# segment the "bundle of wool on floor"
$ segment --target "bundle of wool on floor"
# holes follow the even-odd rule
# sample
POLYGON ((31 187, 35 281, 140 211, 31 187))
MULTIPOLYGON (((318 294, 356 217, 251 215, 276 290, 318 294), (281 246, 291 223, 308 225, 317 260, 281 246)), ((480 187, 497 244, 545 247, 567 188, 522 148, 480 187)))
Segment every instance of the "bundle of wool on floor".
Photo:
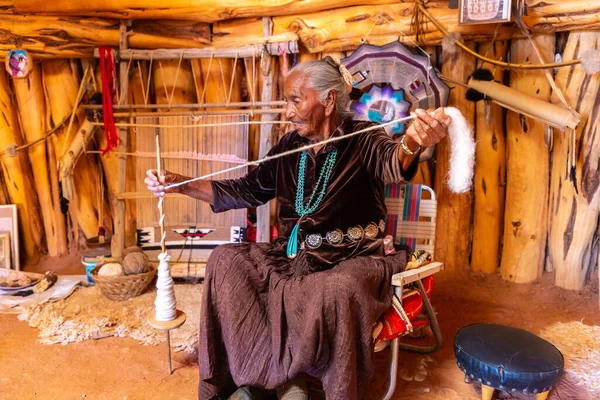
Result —
MULTIPOLYGON (((147 321, 148 314, 154 310, 155 288, 137 297, 124 301, 114 301, 103 296, 97 287, 79 288, 66 299, 29 308, 19 315, 19 319, 27 321, 31 327, 39 329, 40 343, 45 344, 60 344, 65 345, 72 342, 80 342, 91 339, 99 339, 109 337, 130 337, 146 345, 156 345, 165 341, 164 332, 152 328, 147 321)), ((183 351, 195 354, 198 340, 199 313, 202 294, 202 285, 174 285, 179 308, 187 314, 187 321, 183 326, 171 332, 171 345, 174 352, 183 351)))
POLYGON ((574 321, 565 323, 557 322, 543 329, 540 336, 555 345, 562 353, 565 359, 565 374, 579 385, 585 387, 590 394, 596 399, 600 398, 600 326, 590 326, 578 321, 574 321))

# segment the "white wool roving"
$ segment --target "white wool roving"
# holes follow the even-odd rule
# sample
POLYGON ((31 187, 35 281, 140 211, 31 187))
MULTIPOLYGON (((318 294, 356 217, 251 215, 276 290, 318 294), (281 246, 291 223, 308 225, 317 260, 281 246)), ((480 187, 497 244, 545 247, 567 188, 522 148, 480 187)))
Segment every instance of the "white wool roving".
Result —
POLYGON ((463 193, 469 191, 472 186, 474 172, 475 152, 475 143, 473 139, 473 133, 472 129, 460 111, 453 107, 445 107, 443 111, 453 119, 449 128, 449 137, 451 150, 449 170, 447 179, 447 183, 450 190, 455 193, 463 193))
POLYGON ((157 287, 157 293, 155 301, 155 319, 158 321, 171 321, 175 319, 176 315, 176 302, 172 277, 170 275, 169 264, 170 256, 166 253, 160 253, 158 256, 159 262, 156 287, 157 287))
POLYGON ((600 50, 594 49, 586 49, 581 52, 581 66, 585 73, 591 75, 600 72, 600 50))

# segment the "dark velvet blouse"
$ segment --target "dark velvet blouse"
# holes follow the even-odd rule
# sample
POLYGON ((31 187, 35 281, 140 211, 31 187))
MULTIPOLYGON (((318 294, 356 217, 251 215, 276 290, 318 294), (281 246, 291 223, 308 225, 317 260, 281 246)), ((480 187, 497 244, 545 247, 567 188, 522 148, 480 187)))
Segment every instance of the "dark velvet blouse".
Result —
MULTIPOLYGON (((319 233, 324 237, 329 230, 339 229, 346 233, 348 228, 359 225, 364 228, 367 224, 385 219, 386 209, 384 198, 384 184, 408 181, 417 173, 418 156, 407 171, 403 171, 399 158, 400 146, 382 129, 377 129, 324 145, 317 154, 311 149, 307 151, 305 178, 304 204, 308 201, 329 152, 335 148, 337 152, 336 162, 328 182, 325 195, 314 213, 305 216, 301 222, 299 228, 302 241, 308 234, 319 233)), ((278 213, 283 236, 287 238, 299 217, 295 210, 295 201, 298 178, 298 168, 300 152, 263 163, 240 179, 211 181, 214 194, 213 212, 222 212, 230 209, 256 207, 277 197, 278 213)), ((344 240, 342 244, 332 245, 325 242, 316 250, 306 249, 315 263, 333 264, 355 255, 382 254, 382 240, 364 238, 357 241, 344 240)), ((269 156, 310 144, 309 140, 291 130, 268 152, 269 156)), ((371 126, 370 122, 362 122, 345 119, 331 136, 343 135, 371 126)))

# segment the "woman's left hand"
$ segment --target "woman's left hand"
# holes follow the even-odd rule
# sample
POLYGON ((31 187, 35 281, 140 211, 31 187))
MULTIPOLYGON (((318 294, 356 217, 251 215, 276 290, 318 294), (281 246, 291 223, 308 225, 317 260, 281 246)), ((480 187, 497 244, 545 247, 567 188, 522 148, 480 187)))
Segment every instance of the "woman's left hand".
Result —
POLYGON ((451 122, 451 117, 445 114, 443 108, 439 108, 435 110, 428 110, 416 109, 414 112, 417 118, 413 120, 407 130, 406 134, 405 143, 410 149, 414 148, 417 144, 425 148, 433 146, 447 136, 449 127, 451 122))

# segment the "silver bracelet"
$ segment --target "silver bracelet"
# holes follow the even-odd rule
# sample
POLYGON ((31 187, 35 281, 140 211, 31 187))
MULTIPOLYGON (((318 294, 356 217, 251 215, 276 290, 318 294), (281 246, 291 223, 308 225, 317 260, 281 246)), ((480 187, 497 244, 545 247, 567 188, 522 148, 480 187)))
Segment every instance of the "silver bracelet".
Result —
POLYGON ((418 143, 418 147, 415 151, 411 151, 408 147, 404 142, 406 135, 401 136, 400 145, 404 153, 408 155, 414 155, 418 152, 420 151, 421 147, 420 143, 419 145, 418 143))

